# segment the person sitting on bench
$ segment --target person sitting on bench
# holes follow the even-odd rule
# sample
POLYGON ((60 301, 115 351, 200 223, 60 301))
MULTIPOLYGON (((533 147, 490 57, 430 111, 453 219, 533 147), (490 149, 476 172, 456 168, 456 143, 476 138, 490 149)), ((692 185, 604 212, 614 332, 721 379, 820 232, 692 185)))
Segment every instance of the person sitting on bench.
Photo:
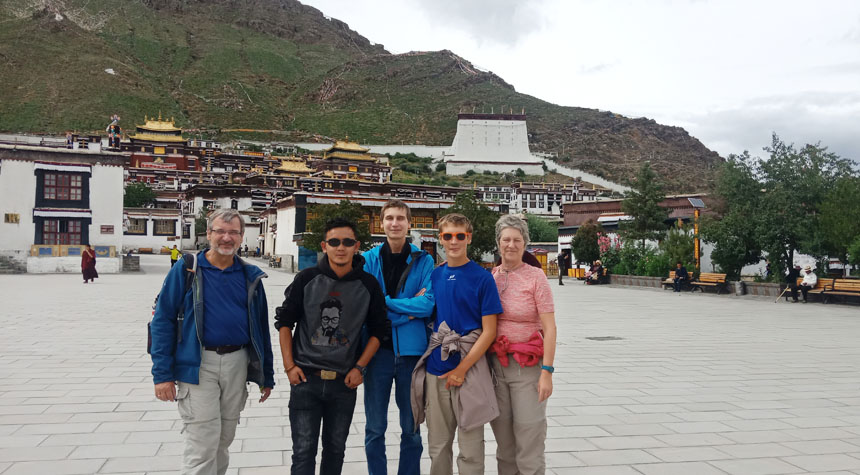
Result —
POLYGON ((591 274, 588 278, 587 283, 592 284, 599 284, 600 280, 603 275, 604 269, 600 260, 597 260, 591 269, 591 274))
POLYGON ((685 283, 689 282, 689 277, 688 272, 679 260, 676 265, 674 280, 674 292, 680 292, 682 287, 685 283))
POLYGON ((792 292, 793 304, 798 301, 797 293, 798 287, 801 291, 803 296, 803 303, 807 303, 808 293, 810 289, 814 288, 817 284, 817 276, 812 271, 812 267, 808 265, 804 267, 803 280, 799 286, 794 285, 792 288, 792 292))

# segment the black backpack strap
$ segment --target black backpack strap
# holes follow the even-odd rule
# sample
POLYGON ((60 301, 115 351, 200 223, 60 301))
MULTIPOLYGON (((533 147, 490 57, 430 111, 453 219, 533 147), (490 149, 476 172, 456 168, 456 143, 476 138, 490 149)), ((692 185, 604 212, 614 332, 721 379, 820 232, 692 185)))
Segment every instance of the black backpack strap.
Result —
POLYGON ((193 253, 186 254, 183 254, 182 258, 185 272, 184 275, 184 289, 183 298, 178 310, 177 319, 177 344, 182 343, 182 330, 185 316, 184 307, 184 296, 192 287, 193 279, 197 270, 197 255, 193 253))
POLYGON ((401 276, 396 287, 394 295, 396 299, 404 285, 412 266, 423 253, 423 251, 416 251, 411 254, 412 259, 407 266, 401 276))

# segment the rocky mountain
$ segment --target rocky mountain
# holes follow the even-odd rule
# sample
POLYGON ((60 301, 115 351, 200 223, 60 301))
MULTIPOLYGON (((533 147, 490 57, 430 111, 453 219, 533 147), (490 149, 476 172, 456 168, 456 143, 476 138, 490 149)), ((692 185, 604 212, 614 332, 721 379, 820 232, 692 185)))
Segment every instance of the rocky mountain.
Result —
POLYGON ((681 128, 664 126, 647 119, 632 119, 609 112, 555 105, 518 92, 498 76, 478 69, 451 51, 419 52, 394 55, 350 29, 348 25, 294 0, 0 0, 0 131, 58 133, 68 130, 102 131, 113 113, 121 115, 121 125, 128 131, 146 115, 174 116, 178 125, 223 139, 239 135, 254 139, 305 140, 319 136, 351 139, 366 143, 408 143, 447 145, 454 139, 458 111, 526 110, 532 151, 559 152, 558 161, 620 182, 632 176, 643 160, 649 160, 674 191, 706 190, 721 159, 681 128))

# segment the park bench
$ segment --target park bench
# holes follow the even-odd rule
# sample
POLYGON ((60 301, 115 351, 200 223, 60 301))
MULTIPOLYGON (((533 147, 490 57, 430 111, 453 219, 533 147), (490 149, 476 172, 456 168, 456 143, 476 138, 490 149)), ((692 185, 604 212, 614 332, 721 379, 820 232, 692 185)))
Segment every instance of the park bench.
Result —
MULTIPOLYGON (((819 278, 817 282, 816 286, 808 291, 808 295, 819 295, 824 293, 833 283, 833 279, 825 278, 819 278)), ((784 297, 787 302, 791 296, 790 291, 784 293, 784 297)), ((795 283, 799 287, 803 280, 800 276, 795 283)))
POLYGON ((269 263, 268 263, 270 268, 271 267, 280 268, 282 263, 282 257, 280 256, 274 256, 270 258, 269 263))
MULTIPOLYGON (((676 268, 671 268, 668 273, 668 277, 662 281, 662 286, 666 289, 674 289, 674 281, 676 268)), ((685 288, 690 288, 693 273, 688 270, 688 280, 682 284, 682 290, 685 288)))
POLYGON ((705 288, 715 288, 719 294, 725 289, 727 284, 726 279, 726 274, 710 273, 701 273, 697 280, 689 282, 695 292, 696 288, 703 292, 705 288))
POLYGON ((823 292, 823 299, 826 304, 832 296, 857 297, 860 297, 860 279, 847 279, 844 278, 840 279, 834 279, 830 287, 823 292))

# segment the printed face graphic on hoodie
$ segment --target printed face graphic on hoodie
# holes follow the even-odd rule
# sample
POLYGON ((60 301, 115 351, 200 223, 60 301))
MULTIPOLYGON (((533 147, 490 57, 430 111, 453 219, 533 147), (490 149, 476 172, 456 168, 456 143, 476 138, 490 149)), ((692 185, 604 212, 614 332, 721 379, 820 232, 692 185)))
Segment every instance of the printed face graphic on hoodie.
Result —
POLYGON ((318 346, 343 346, 348 345, 349 339, 339 328, 341 314, 343 306, 339 299, 331 298, 320 304, 320 327, 317 328, 311 339, 312 344, 318 346))

